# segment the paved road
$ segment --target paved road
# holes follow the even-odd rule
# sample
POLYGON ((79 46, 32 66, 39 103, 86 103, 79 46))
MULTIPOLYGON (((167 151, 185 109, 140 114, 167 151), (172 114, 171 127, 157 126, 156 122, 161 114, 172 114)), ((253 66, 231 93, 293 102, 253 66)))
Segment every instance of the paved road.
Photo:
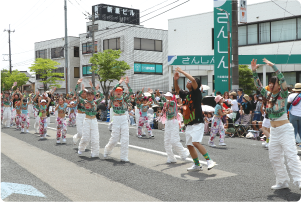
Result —
MULTIPOLYGON (((184 162, 180 160, 176 163, 166 165, 166 159, 163 140, 164 131, 154 130, 155 139, 144 138, 139 140, 136 136, 134 128, 130 127, 130 148, 129 155, 130 163, 124 163, 119 161, 119 145, 114 149, 110 159, 105 160, 102 156, 104 147, 110 138, 110 133, 105 122, 99 122, 100 140, 100 158, 90 158, 90 152, 88 148, 82 157, 77 156, 77 148, 72 145, 72 135, 76 133, 76 127, 69 127, 67 133, 67 144, 57 145, 55 138, 55 130, 54 117, 51 117, 51 122, 47 131, 50 136, 46 140, 40 141, 33 128, 33 119, 30 119, 31 125, 29 134, 22 134, 14 129, 1 129, 1 165, 2 169, 1 182, 25 184, 33 186, 46 197, 30 196, 16 193, 6 197, 3 201, 112 201, 299 201, 301 192, 292 182, 289 189, 274 191, 269 188, 276 182, 268 157, 268 151, 261 147, 260 141, 237 138, 226 138, 227 147, 210 148, 206 145, 210 136, 205 136, 203 142, 211 158, 219 164, 209 172, 204 164, 204 171, 198 172, 187 172, 186 169, 192 165, 191 158, 184 162)), ((185 136, 181 134, 181 141, 185 145, 185 136)), ((299 148, 298 156, 301 156, 301 148, 299 148)), ((200 158, 204 163, 204 159, 200 158)))

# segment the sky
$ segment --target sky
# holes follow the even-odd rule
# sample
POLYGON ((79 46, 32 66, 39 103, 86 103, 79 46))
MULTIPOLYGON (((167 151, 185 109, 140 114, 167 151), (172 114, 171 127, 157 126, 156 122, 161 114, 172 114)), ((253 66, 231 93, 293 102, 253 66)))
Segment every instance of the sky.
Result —
MULTIPOLYGON (((8 36, 8 32, 3 32, 4 29, 8 30, 10 24, 10 29, 16 31, 11 34, 11 44, 12 62, 13 70, 26 71, 30 72, 28 68, 33 64, 35 55, 34 50, 34 43, 47 40, 65 37, 64 0, 11 0, 7 1, 1 1, 0 8, 0 30, 3 30, 0 33, 0 69, 9 69, 8 52, 9 54, 8 36)), ((123 0, 67 0, 67 12, 68 36, 79 36, 79 34, 86 32, 86 24, 87 20, 83 13, 87 12, 92 13, 92 6, 102 3, 124 7, 132 8, 140 10, 140 16, 147 14, 153 11, 156 11, 140 19, 141 22, 178 5, 181 5, 159 16, 142 23, 143 27, 168 30, 168 19, 170 19, 213 11, 213 0, 123 0)), ((247 5, 268 1, 270 0, 248 0, 247 5)), ((273 0, 276 2, 285 0, 273 0)))

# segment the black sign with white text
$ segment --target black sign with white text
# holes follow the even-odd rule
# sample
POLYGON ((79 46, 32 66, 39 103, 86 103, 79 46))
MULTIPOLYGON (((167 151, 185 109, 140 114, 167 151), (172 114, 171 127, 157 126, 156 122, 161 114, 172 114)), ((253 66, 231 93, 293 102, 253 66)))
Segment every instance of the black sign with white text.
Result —
POLYGON ((92 6, 92 14, 95 15, 95 20, 100 20, 116 22, 131 24, 139 25, 140 23, 140 15, 139 10, 135 9, 122 7, 104 4, 100 4, 92 6))

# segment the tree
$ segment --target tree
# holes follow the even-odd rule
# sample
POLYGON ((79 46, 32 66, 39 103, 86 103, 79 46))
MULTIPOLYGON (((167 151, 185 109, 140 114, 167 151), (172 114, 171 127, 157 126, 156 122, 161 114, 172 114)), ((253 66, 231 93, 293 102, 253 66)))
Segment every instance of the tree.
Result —
POLYGON ((102 52, 97 52, 99 53, 92 55, 94 56, 90 58, 90 63, 92 63, 91 71, 94 70, 96 75, 97 74, 104 94, 107 102, 109 94, 109 88, 111 83, 115 80, 119 81, 121 77, 125 75, 125 71, 130 69, 131 68, 126 62, 122 61, 118 61, 117 59, 119 59, 121 52, 120 50, 113 50, 109 49, 102 52))
POLYGON ((65 80, 59 77, 64 76, 64 73, 54 73, 53 71, 57 69, 57 67, 55 66, 59 65, 59 63, 50 59, 37 58, 35 61, 35 62, 30 68, 29 66, 30 72, 33 72, 41 78, 41 81, 39 82, 43 83, 44 91, 46 91, 52 86, 59 88, 62 87, 56 82, 59 81, 63 81, 65 80))
POLYGON ((2 87, 4 83, 5 89, 6 90, 10 90, 13 85, 14 82, 17 82, 17 86, 14 87, 14 91, 17 87, 20 87, 25 84, 29 79, 26 75, 25 73, 22 73, 17 70, 13 70, 11 74, 8 70, 5 69, 1 71, 1 85, 2 87))
POLYGON ((239 87, 243 89, 245 94, 251 94, 252 92, 257 90, 256 86, 255 86, 252 72, 248 67, 247 65, 239 65, 239 87))

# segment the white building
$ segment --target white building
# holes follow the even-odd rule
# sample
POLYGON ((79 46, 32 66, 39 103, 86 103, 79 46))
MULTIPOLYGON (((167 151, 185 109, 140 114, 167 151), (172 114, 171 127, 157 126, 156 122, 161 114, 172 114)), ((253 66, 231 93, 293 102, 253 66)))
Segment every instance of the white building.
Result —
MULTIPOLYGON (((119 49, 122 51, 121 56, 119 59, 128 63, 131 67, 131 69, 126 71, 126 76, 128 76, 130 80, 130 85, 134 92, 140 90, 144 87, 146 88, 159 89, 165 91, 169 88, 168 84, 167 55, 168 35, 166 30, 162 30, 149 28, 144 28, 143 26, 121 23, 99 20, 95 21, 95 52, 101 52, 107 49, 112 49, 114 50, 119 49)), ((92 55, 92 38, 86 38, 87 34, 85 33, 80 35, 80 77, 84 77, 83 84, 90 88, 89 81, 92 77, 92 73, 89 71, 91 67, 89 61, 92 55)), ((87 32, 92 26, 92 22, 87 22, 87 32)), ((109 86, 112 88, 119 82, 116 80, 109 86)), ((96 84, 99 84, 98 75, 95 76, 96 84)))
MULTIPOLYGON (((266 57, 276 64, 278 68, 282 71, 289 85, 293 85, 297 82, 301 82, 301 7, 300 2, 296 0, 288 1, 286 6, 286 1, 277 1, 277 5, 271 1, 249 5, 247 7, 247 12, 248 24, 239 24, 238 32, 239 38, 239 64, 245 64, 249 65, 253 57, 261 58, 266 57), (281 8, 286 8, 286 12, 281 8)), ((193 76, 201 79, 202 83, 210 86, 209 95, 214 87, 214 59, 212 60, 214 53, 214 46, 213 31, 214 25, 213 12, 209 12, 196 15, 188 16, 169 20, 168 31, 168 59, 170 67, 174 70, 178 66, 193 76)), ((263 66, 258 69, 259 75, 265 84, 267 81, 274 71, 269 67, 263 66)), ((185 90, 186 78, 181 77, 179 81, 179 86, 185 90)), ((173 85, 173 72, 169 73, 169 86, 173 85)))
MULTIPOLYGON (((58 81, 58 84, 62 86, 55 91, 58 93, 66 93, 66 83, 68 87, 67 91, 74 90, 75 84, 76 86, 77 81, 80 77, 80 68, 79 47, 80 41, 79 37, 75 37, 69 36, 68 39, 68 69, 65 68, 65 53, 64 49, 65 43, 64 37, 62 38, 54 39, 35 43, 35 58, 42 58, 47 59, 45 58, 51 59, 59 63, 58 68, 54 72, 60 73, 64 73, 64 76, 61 78, 65 81, 58 81)), ((35 90, 40 90, 38 91, 43 92, 43 84, 39 81, 41 80, 39 75, 36 75, 36 79, 35 90)))

